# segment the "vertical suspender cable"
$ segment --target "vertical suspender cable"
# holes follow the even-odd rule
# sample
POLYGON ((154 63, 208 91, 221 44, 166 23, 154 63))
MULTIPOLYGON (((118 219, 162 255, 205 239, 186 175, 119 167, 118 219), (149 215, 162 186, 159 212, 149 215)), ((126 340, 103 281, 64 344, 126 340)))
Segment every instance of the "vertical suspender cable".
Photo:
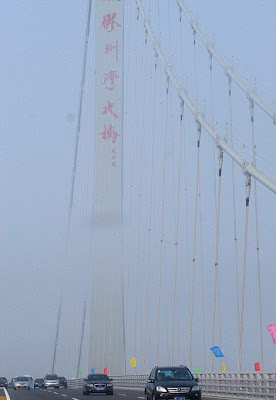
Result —
POLYGON ((246 202, 245 219, 244 236, 244 240, 243 263, 242 276, 241 299, 241 303, 239 331, 239 349, 238 356, 239 354, 238 367, 238 371, 241 372, 242 366, 242 357, 243 335, 244 310, 245 296, 246 275, 247 263, 247 256, 248 234, 248 227, 249 205, 250 198, 251 180, 251 176, 247 174, 246 177, 246 202))
MULTIPOLYGON (((237 235, 237 227, 236 220, 237 222, 236 213, 236 201, 235 178, 235 173, 234 162, 231 158, 231 164, 232 186, 232 190, 233 212, 233 217, 234 239, 235 262, 236 287, 236 295, 237 309, 238 331, 239 336, 239 325, 240 321, 239 317, 240 303, 239 275, 238 262, 238 258, 237 235)), ((234 145, 233 142, 233 134, 232 111, 232 82, 231 77, 228 77, 228 86, 229 108, 230 133, 231 143, 232 149, 234 145)), ((239 354, 238 357, 239 360, 239 354)))
MULTIPOLYGON (((186 139, 185 132, 184 130, 183 141, 183 147, 184 169, 184 176, 185 198, 185 217, 186 235, 185 246, 186 246, 185 253, 185 263, 187 274, 187 290, 189 302, 190 302, 191 296, 191 288, 189 283, 190 281, 190 247, 189 238, 190 236, 188 218, 189 220, 188 205, 188 200, 187 177, 187 171, 186 148, 186 139)), ((182 39, 183 34, 182 23, 181 26, 181 60, 182 80, 184 76, 183 57, 183 37, 182 39)), ((182 11, 181 7, 179 10, 180 14, 180 23, 181 21, 181 14, 182 16, 181 9, 182 11)), ((186 358, 186 354, 185 353, 184 358, 185 359, 186 358)), ((190 309, 190 304, 189 307, 190 309)))
MULTIPOLYGON (((137 298, 135 295, 134 304, 134 337, 133 350, 133 354, 136 358, 137 337, 137 298)), ((135 78, 134 96, 135 100, 134 105, 134 117, 133 126, 136 127, 137 117, 137 81, 135 78)), ((135 282, 136 293, 138 293, 137 281, 138 277, 138 267, 136 267, 135 282)), ((136 69, 135 76, 137 75, 138 67, 138 51, 136 51, 136 69)), ((138 23, 137 21, 136 40, 136 44, 138 41, 138 23)), ((137 145, 136 149, 138 146, 138 132, 136 132, 137 138, 137 145)), ((139 13, 137 16, 137 20, 138 22, 139 13)), ((134 153, 133 155, 133 161, 134 159, 134 153)))
POLYGON ((78 361, 77 366, 77 375, 78 379, 80 376, 80 372, 79 374, 81 360, 83 347, 84 334, 85 326, 86 311, 87 305, 87 299, 85 299, 82 322, 81 335, 79 347, 78 361))
POLYGON ((156 362, 158 365, 159 358, 160 336, 160 314, 162 285, 162 281, 164 258, 164 237, 165 215, 165 193, 166 175, 167 153, 167 148, 166 143, 167 145, 168 123, 168 98, 169 98, 168 94, 169 90, 169 78, 167 75, 166 103, 165 120, 165 128, 163 142, 163 162, 162 185, 162 210, 161 227, 160 250, 160 265, 159 274, 158 293, 158 297, 157 320, 157 333, 156 356, 156 362))
MULTIPOLYGON (((133 181, 134 159, 134 144, 133 144, 133 148, 131 164, 130 191, 130 229, 134 228, 133 227, 133 220, 132 222, 133 216, 133 181)), ((137 103, 136 105, 137 99, 137 89, 136 80, 135 78, 134 89, 134 96, 133 115, 133 126, 136 126, 136 113, 137 103)), ((129 241, 128 267, 129 269, 131 264, 132 266, 131 257, 131 231, 129 241)), ((139 13, 139 9, 137 9, 136 36, 136 42, 137 44, 138 36, 138 25, 139 13)), ((138 59, 137 54, 138 52, 136 50, 135 65, 135 76, 137 72, 137 64, 138 62, 137 57, 138 59)), ((129 291, 130 279, 130 273, 128 273, 128 279, 127 286, 128 284, 128 289, 129 291)), ((136 342, 135 344, 136 336, 134 339, 133 347, 133 351, 134 351, 136 347, 136 342)), ((136 335, 136 327, 134 333, 133 331, 133 335, 136 335)), ((127 330, 126 335, 128 335, 128 331, 127 330)), ((134 137, 132 142, 133 143, 134 143, 134 137)), ((135 306, 134 304, 134 308, 135 310, 135 306)), ((128 314, 128 310, 127 308, 127 312, 128 314)), ((129 302, 128 300, 127 305, 129 302)))
POLYGON ((55 370, 56 357, 58 341, 59 337, 60 326, 61 314, 62 300, 60 300, 58 315, 57 321, 56 334, 54 346, 54 350, 52 366, 52 374, 54 374, 55 370))
POLYGON ((192 272, 191 294, 190 299, 189 326, 190 330, 189 339, 189 358, 188 356, 189 364, 189 368, 192 368, 192 350, 193 328, 193 319, 194 297, 194 285, 195 281, 196 261, 196 255, 197 233, 197 225, 198 203, 199 181, 200 155, 200 151, 201 131, 201 127, 200 123, 196 120, 197 132, 197 156, 196 171, 195 194, 195 206, 194 204, 195 210, 194 226, 193 249, 192 272))
POLYGON ((202 221, 202 217, 201 196, 201 185, 200 176, 199 178, 199 217, 200 239, 200 248, 201 270, 201 283, 202 305, 202 314, 203 338, 202 336, 203 342, 203 360, 204 372, 206 372, 206 333, 205 312, 205 300, 204 279, 204 273, 203 252, 203 248, 202 221))
POLYGON ((91 10, 92 0, 89 0, 88 7, 87 25, 86 27, 85 42, 84 55, 82 75, 81 86, 80 100, 79 105, 78 119, 76 137, 74 153, 74 159, 72 176, 71 183, 70 201, 69 206, 68 225, 67 232, 68 238, 70 234, 72 213, 74 198, 74 194, 76 175, 77 167, 78 153, 80 133, 81 126, 82 110, 84 90, 86 72, 87 58, 87 53, 89 38, 90 30, 90 26, 91 10))
MULTIPOLYGON (((149 316, 149 280, 150 276, 151 242, 152 216, 153 179, 154 171, 154 161, 155 139, 156 117, 156 77, 157 71, 156 73, 157 61, 157 55, 155 55, 156 59, 155 60, 155 70, 153 82, 154 89, 153 90, 153 119, 152 132, 151 155, 151 164, 150 187, 150 193, 149 216, 148 241, 147 262, 146 295, 146 311, 145 316, 146 314, 145 325, 145 344, 146 344, 148 340, 150 347, 150 335, 148 339, 149 316)), ((146 345, 145 346, 145 350, 143 360, 143 367, 146 362, 147 349, 146 345)))
MULTIPOLYGON (((142 122, 142 140, 140 158, 140 164, 139 171, 140 175, 139 179, 138 196, 138 242, 137 251, 136 274, 136 285, 135 314, 135 325, 137 329, 137 312, 139 289, 138 284, 139 280, 138 276, 140 267, 140 260, 141 256, 140 252, 141 248, 141 207, 142 193, 141 195, 142 189, 142 180, 144 148, 145 124, 145 96, 146 84, 147 64, 146 66, 147 58, 147 46, 145 42, 145 47, 144 70, 144 80, 143 91, 142 122)), ((137 357, 137 350, 135 346, 134 352, 134 356, 137 357)), ((141 350, 142 348, 142 342, 141 340, 141 350)), ((141 329, 142 327, 142 320, 141 322, 141 329)), ((135 345, 136 347, 136 340, 135 345)))
MULTIPOLYGON (((219 273, 219 239, 220 231, 219 233, 220 223, 220 216, 221 194, 221 178, 222 174, 223 154, 223 150, 219 147, 219 167, 218 198, 218 202, 216 216, 216 242, 215 251, 214 274, 214 281, 213 294, 212 317, 212 327, 211 342, 213 346, 215 343, 215 333, 216 323, 217 301, 217 293, 219 273)), ((211 372, 213 372, 213 356, 211 356, 211 372)))
POLYGON ((176 222, 175 239, 175 256, 174 279, 174 287, 173 314, 172 333, 173 337, 172 338, 171 357, 172 361, 172 365, 174 365, 174 347, 175 329, 176 307, 177 279, 178 267, 178 263, 179 247, 178 243, 179 239, 179 217, 180 199, 181 177, 181 173, 182 151, 182 143, 183 121, 183 115, 184 103, 182 100, 181 104, 181 108, 180 119, 181 123, 180 127, 179 144, 179 148, 178 171, 178 175, 177 198, 176 222))
MULTIPOLYGON (((257 268, 258 292, 259 314, 259 321, 260 343, 261 369, 264 365, 263 346, 263 334, 262 330, 263 326, 262 307, 261 282, 260 264, 259 245, 259 230, 258 215, 257 192, 257 188, 256 179, 254 179, 254 190, 255 212, 256 238, 256 246, 257 268)), ((253 159, 253 165, 256 166, 256 150, 255 143, 254 120, 254 103, 251 99, 250 102, 251 126, 252 137, 253 159)))
MULTIPOLYGON (((209 60, 210 78, 211 98, 211 119, 212 127, 214 127, 214 104, 213 85, 213 70, 212 55, 209 51, 209 60)), ((216 178, 216 168, 215 149, 215 143, 213 140, 213 160, 214 180, 214 186, 215 206, 215 213, 217 213, 217 197, 216 178)))

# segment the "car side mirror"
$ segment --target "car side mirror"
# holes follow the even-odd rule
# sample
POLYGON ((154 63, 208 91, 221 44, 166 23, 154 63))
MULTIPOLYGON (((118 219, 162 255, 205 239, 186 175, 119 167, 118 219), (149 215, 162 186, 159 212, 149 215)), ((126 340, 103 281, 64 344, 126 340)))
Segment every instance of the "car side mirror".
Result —
POLYGON ((87 381, 87 378, 85 378, 84 381, 87 381))
POLYGON ((154 380, 152 379, 148 379, 148 381, 146 382, 150 383, 154 383, 154 380))
POLYGON ((198 382, 199 382, 199 378, 195 378, 195 381, 198 382))
POLYGON ((113 381, 112 377, 111 379, 110 377, 110 381, 113 381))

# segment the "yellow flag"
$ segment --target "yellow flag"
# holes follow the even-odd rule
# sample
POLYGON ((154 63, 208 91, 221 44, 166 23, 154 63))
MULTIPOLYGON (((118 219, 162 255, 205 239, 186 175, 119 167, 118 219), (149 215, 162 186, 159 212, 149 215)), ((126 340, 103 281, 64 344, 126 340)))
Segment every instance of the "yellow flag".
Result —
POLYGON ((221 364, 221 373, 225 373, 226 371, 226 369, 225 364, 221 364))
POLYGON ((136 368, 136 358, 135 357, 131 357, 129 360, 129 362, 132 368, 136 368))

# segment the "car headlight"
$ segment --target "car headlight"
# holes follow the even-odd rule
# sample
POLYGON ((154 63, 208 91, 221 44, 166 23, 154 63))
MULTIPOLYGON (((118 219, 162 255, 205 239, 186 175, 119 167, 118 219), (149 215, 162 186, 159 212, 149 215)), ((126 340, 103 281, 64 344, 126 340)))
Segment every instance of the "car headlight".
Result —
POLYGON ((199 391, 200 390, 200 386, 197 385, 197 386, 192 387, 191 391, 199 391))
POLYGON ((157 386, 156 389, 156 391, 163 393, 167 392, 167 389, 161 386, 157 386))

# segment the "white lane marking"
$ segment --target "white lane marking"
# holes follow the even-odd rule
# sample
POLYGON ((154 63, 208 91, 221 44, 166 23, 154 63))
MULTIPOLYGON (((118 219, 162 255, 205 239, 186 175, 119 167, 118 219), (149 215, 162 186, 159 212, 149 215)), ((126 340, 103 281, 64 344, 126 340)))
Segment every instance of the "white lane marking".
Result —
POLYGON ((4 392, 7 400, 10 400, 10 397, 8 391, 7 392, 6 388, 4 388, 4 392))
POLYGON ((43 389, 43 391, 48 391, 45 389, 43 389))
POLYGON ((55 394, 59 394, 57 392, 53 392, 55 394))
POLYGON ((74 400, 78 400, 80 399, 74 398, 71 399, 74 400))
POLYGON ((136 398, 141 399, 145 400, 145 397, 138 397, 136 398))
POLYGON ((66 394, 62 394, 63 397, 67 397, 67 395, 66 394))

